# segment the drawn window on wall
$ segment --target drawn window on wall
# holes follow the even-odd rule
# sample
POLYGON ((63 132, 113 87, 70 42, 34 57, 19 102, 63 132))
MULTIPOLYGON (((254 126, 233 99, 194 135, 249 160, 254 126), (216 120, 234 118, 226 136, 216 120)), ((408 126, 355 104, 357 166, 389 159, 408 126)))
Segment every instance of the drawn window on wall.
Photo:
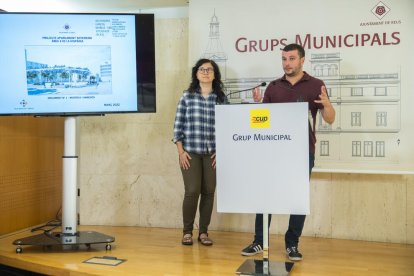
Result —
POLYGON ((352 141, 352 156, 358 157, 356 156, 361 156, 361 141, 352 141))
POLYGON ((376 156, 379 157, 385 157, 385 142, 383 141, 376 141, 376 156))
POLYGON ((329 69, 328 75, 331 76, 336 76, 338 71, 338 66, 335 64, 334 64, 330 66, 329 69))
POLYGON ((373 142, 371 141, 364 141, 364 156, 367 157, 373 157, 373 142))
POLYGON ((328 141, 325 140, 320 142, 320 156, 329 156, 329 141, 328 141))
POLYGON ((375 87, 375 96, 387 96, 387 88, 385 87, 375 87))
POLYGON ((376 126, 387 126, 387 112, 377 112, 376 115, 376 126))
POLYGON ((316 65, 314 68, 314 72, 315 76, 322 76, 323 72, 322 66, 320 65, 316 65))
POLYGON ((355 87, 351 88, 351 96, 363 96, 363 88, 361 87, 355 87))
POLYGON ((351 126, 361 126, 361 112, 351 112, 351 126))
POLYGON ((323 67, 323 71, 322 75, 325 76, 329 76, 329 74, 330 66, 328 64, 324 64, 323 67))

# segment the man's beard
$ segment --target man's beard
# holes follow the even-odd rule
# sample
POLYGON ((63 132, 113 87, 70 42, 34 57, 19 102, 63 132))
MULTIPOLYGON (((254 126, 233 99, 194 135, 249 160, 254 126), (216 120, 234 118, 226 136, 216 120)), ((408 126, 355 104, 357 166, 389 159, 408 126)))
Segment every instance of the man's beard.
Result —
POLYGON ((284 68, 285 75, 289 77, 293 77, 297 75, 301 72, 301 68, 293 69, 291 68, 287 70, 292 72, 288 73, 284 68))
POLYGON ((295 76, 296 74, 297 76, 297 72, 293 70, 289 73, 285 71, 286 76, 291 77, 295 76))

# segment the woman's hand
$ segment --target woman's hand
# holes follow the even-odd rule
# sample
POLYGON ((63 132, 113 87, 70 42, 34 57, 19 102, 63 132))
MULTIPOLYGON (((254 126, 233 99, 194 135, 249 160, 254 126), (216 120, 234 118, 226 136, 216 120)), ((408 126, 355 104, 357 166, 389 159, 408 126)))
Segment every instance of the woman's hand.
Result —
POLYGON ((186 170, 190 168, 190 164, 189 160, 191 160, 191 158, 189 154, 185 151, 184 151, 179 154, 179 159, 180 167, 186 170))
POLYGON ((212 154, 211 158, 212 160, 212 166, 215 170, 216 168, 216 153, 212 154))

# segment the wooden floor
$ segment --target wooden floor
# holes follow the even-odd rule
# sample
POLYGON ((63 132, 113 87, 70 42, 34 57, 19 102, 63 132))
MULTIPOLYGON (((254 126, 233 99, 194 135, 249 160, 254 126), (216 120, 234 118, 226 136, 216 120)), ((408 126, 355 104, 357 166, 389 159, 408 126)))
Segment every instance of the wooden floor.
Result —
MULTIPOLYGON (((196 243, 192 246, 184 246, 180 245, 181 229, 173 229, 126 227, 88 226, 81 226, 78 231, 94 231, 116 237, 111 251, 106 252, 104 244, 93 245, 89 250, 86 246, 82 246, 77 250, 71 250, 59 248, 46 248, 35 246, 24 246, 22 254, 15 254, 16 247, 11 243, 17 239, 33 235, 29 230, 0 238, 0 263, 6 265, 45 274, 56 275, 173 275, 235 275, 236 270, 247 258, 240 255, 240 250, 251 242, 252 233, 219 232, 211 231, 210 236, 216 243, 211 247, 206 247, 196 243), (96 256, 113 256, 127 261, 117 266, 111 266, 83 263, 83 261, 96 256)), ((303 261, 296 263, 290 275, 376 275, 414 275, 414 245, 409 245, 317 238, 301 237, 300 251, 305 255, 303 261)), ((283 236, 274 235, 270 236, 270 262, 287 262, 283 249, 283 236)), ((262 255, 258 255, 249 259, 260 259, 262 255)))

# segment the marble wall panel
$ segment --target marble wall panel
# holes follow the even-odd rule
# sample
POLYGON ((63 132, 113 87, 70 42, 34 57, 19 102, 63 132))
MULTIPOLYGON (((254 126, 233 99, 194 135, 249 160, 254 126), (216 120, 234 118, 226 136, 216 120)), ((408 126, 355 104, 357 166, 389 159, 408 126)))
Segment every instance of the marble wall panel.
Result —
POLYGON ((86 174, 81 177, 82 186, 80 196, 80 222, 84 225, 115 225, 130 226, 161 227, 178 228, 181 223, 181 213, 182 193, 174 184, 168 181, 173 177, 168 177, 156 175, 113 174, 99 175, 90 175, 86 174))
POLYGON ((309 236, 322 237, 331 237, 332 231, 331 227, 332 225, 332 213, 331 209, 332 203, 332 196, 331 174, 317 173, 313 173, 311 178, 310 201, 311 204, 310 209, 310 213, 307 217, 305 221, 305 226, 303 231, 303 235, 309 236))
POLYGON ((93 174, 82 174, 80 178, 81 185, 80 192, 80 223, 88 225, 123 225, 127 226, 136 225, 139 220, 140 213, 138 207, 139 194, 135 192, 137 188, 136 180, 139 176, 131 174, 127 175, 107 174, 91 175, 93 174))
POLYGON ((348 239, 406 243, 406 211, 407 205, 406 194, 407 192, 404 177, 397 175, 375 175, 353 174, 336 174, 332 183, 333 187, 332 200, 332 237, 348 239))
POLYGON ((170 173, 171 170, 179 170, 177 162, 176 146, 171 142, 172 134, 172 126, 169 124, 150 124, 108 123, 103 122, 99 124, 95 123, 84 127, 87 134, 82 136, 81 141, 82 141, 80 158, 81 168, 81 173, 97 173, 128 174, 132 173, 159 174, 170 173))

